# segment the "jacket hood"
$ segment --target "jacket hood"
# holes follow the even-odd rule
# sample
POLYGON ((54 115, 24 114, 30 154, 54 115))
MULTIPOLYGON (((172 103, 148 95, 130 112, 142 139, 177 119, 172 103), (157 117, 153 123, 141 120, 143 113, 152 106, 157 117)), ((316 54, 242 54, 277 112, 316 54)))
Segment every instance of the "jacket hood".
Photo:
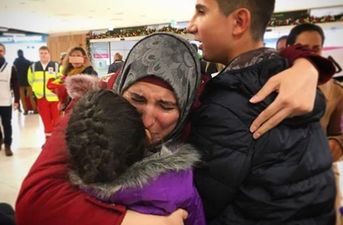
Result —
POLYGON ((81 74, 77 74, 79 75, 68 76, 65 80, 65 85, 68 95, 72 98, 79 98, 86 94, 89 91, 95 91, 100 89, 100 82, 99 78, 91 75, 81 74))
POLYGON ((77 174, 72 170, 68 173, 72 184, 79 186, 80 188, 91 192, 101 199, 108 198, 120 190, 124 190, 128 188, 141 188, 155 178, 164 173, 180 171, 190 169, 199 161, 200 157, 195 148, 190 145, 180 145, 175 152, 163 145, 160 152, 151 155, 136 163, 129 167, 125 173, 110 183, 103 183, 85 184, 77 174))

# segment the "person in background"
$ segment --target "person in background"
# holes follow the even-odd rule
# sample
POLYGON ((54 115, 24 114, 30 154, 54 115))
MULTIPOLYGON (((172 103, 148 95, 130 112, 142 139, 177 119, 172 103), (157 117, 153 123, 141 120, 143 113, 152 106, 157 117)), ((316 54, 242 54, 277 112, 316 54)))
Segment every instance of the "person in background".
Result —
POLYGON ((4 143, 5 147, 5 156, 12 156, 13 154, 11 147, 12 141, 12 123, 11 125, 12 117, 12 105, 13 105, 14 109, 18 109, 19 100, 19 91, 16 72, 15 68, 11 64, 6 61, 5 56, 6 52, 6 48, 4 44, 0 43, 0 113, 1 121, 3 128, 3 134, 0 127, 0 151, 3 143, 4 143), (14 103, 12 104, 12 92, 13 89, 14 97, 14 103), (3 138, 2 133, 4 136, 3 138))
POLYGON ((70 76, 78 74, 85 74, 97 76, 98 75, 97 73, 92 66, 85 50, 81 47, 73 47, 68 53, 62 65, 63 69, 62 72, 63 76, 70 76))
POLYGON ((61 76, 59 72, 59 67, 58 63, 50 60, 50 53, 48 47, 44 46, 39 48, 39 55, 40 61, 34 63, 29 67, 27 77, 28 81, 37 99, 37 106, 39 114, 43 122, 44 126, 44 130, 46 139, 50 136, 53 129, 54 124, 59 116, 58 105, 58 99, 57 95, 50 91, 47 87, 47 83, 50 78, 54 78, 55 79, 61 76))
MULTIPOLYGON (((343 110, 343 88, 341 84, 333 79, 328 80, 325 84, 319 85, 319 88, 323 93, 326 99, 326 108, 325 113, 321 119, 321 125, 325 133, 328 137, 329 144, 332 156, 334 161, 340 160, 343 155, 343 139, 342 130, 340 126, 340 122, 343 110)), ((287 45, 294 45, 299 44, 315 53, 315 54, 322 55, 322 49, 324 44, 325 38, 324 32, 320 26, 313 24, 306 23, 298 25, 291 29, 287 41, 287 45)))
MULTIPOLYGON (((343 86, 332 78, 327 82, 325 84, 319 85, 319 89, 323 92, 326 100, 326 107, 325 112, 320 121, 323 130, 327 136, 332 157, 334 162, 342 160, 343 152, 343 142, 342 127, 340 127, 340 123, 343 113, 343 86)), ((315 54, 322 55, 322 50, 325 40, 325 36, 324 32, 320 26, 314 24, 304 23, 305 24, 300 24, 292 28, 287 39, 287 45, 294 45, 299 44, 315 53, 315 54)), ((333 163, 333 168, 336 178, 336 187, 337 191, 336 196, 336 225, 342 224, 341 214, 340 210, 342 196, 340 190, 340 174, 337 165, 333 163)))
MULTIPOLYGON (((188 26, 188 30, 201 43, 204 59, 222 63, 226 65, 224 70, 208 82, 200 98, 202 104, 199 109, 192 114, 192 125, 190 141, 199 151, 203 163, 195 170, 195 182, 203 202, 206 215, 206 220, 209 225, 220 225, 287 224, 315 224, 328 225, 336 221, 334 216, 335 182, 331 167, 331 159, 325 136, 320 127, 319 120, 325 108, 325 102, 321 93, 316 94, 315 106, 312 112, 304 116, 288 118, 262 136, 252 133, 251 125, 256 117, 275 102, 280 95, 276 92, 258 104, 251 104, 251 98, 276 74, 289 68, 289 62, 274 49, 263 47, 263 39, 266 28, 274 10, 275 0, 261 0, 257 1, 245 0, 197 0, 196 11, 188 26)), ((333 66, 329 60, 329 65, 333 66)))
POLYGON ((124 63, 123 58, 123 56, 118 52, 116 52, 113 57, 113 63, 109 66, 108 70, 108 74, 113 73, 115 73, 122 68, 124 63))
POLYGON ((62 75, 61 77, 49 79, 47 86, 49 89, 57 95, 59 99, 59 103, 58 107, 59 111, 63 112, 71 100, 71 99, 68 95, 64 86, 64 81, 67 77, 76 75, 81 74, 86 74, 95 76, 99 75, 97 73, 91 65, 88 57, 86 52, 83 48, 79 47, 73 47, 68 53, 65 58, 61 67, 62 75))
POLYGON ((16 58, 14 62, 14 66, 16 70, 18 79, 20 97, 24 112, 22 114, 27 115, 30 108, 35 112, 33 113, 37 113, 36 103, 31 86, 28 82, 27 77, 27 73, 29 68, 32 63, 32 62, 28 60, 24 57, 24 53, 20 48, 17 52, 18 58, 16 58))
POLYGON ((285 49, 287 45, 286 46, 287 38, 289 36, 285 35, 283 36, 282 36, 277 40, 276 45, 276 50, 280 52, 281 51, 285 49))

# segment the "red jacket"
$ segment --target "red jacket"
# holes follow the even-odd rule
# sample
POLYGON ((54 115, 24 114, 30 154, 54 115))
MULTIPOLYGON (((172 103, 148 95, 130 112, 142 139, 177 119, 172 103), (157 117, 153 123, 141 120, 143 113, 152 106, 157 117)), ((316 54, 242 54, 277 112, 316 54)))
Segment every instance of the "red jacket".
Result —
POLYGON ((79 191, 77 187, 74 187, 69 183, 67 175, 67 157, 66 144, 64 138, 64 131, 66 128, 69 117, 69 112, 61 120, 54 130, 53 134, 46 143, 40 155, 29 172, 28 176, 24 179, 16 204, 16 223, 19 225, 90 225, 98 224, 105 225, 112 225, 121 224, 126 212, 125 206, 105 204, 79 191))

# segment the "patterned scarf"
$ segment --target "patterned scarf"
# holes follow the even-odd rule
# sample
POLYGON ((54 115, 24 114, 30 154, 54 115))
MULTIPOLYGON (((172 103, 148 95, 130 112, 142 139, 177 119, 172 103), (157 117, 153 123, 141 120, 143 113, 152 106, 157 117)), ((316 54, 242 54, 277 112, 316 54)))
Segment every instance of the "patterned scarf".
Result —
POLYGON ((169 84, 174 91, 180 111, 180 117, 174 130, 165 138, 164 143, 174 142, 179 140, 186 118, 189 112, 195 96, 196 90, 200 82, 201 76, 200 67, 200 63, 197 58, 197 54, 194 49, 188 41, 178 36, 167 33, 155 33, 140 40, 130 51, 126 60, 121 74, 118 78, 114 87, 115 91, 121 95, 122 95, 124 91, 137 81, 147 76, 151 76, 152 75, 161 79, 169 84))

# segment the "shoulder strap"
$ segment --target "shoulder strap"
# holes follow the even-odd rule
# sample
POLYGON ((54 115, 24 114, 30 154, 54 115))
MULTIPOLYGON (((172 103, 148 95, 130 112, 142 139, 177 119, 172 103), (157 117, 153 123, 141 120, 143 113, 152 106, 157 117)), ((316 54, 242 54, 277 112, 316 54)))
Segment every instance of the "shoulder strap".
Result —
POLYGON ((6 61, 1 68, 0 72, 3 72, 8 64, 6 61))
POLYGON ((32 80, 35 81, 35 76, 36 62, 34 62, 33 64, 32 62, 31 68, 32 76, 32 80))

